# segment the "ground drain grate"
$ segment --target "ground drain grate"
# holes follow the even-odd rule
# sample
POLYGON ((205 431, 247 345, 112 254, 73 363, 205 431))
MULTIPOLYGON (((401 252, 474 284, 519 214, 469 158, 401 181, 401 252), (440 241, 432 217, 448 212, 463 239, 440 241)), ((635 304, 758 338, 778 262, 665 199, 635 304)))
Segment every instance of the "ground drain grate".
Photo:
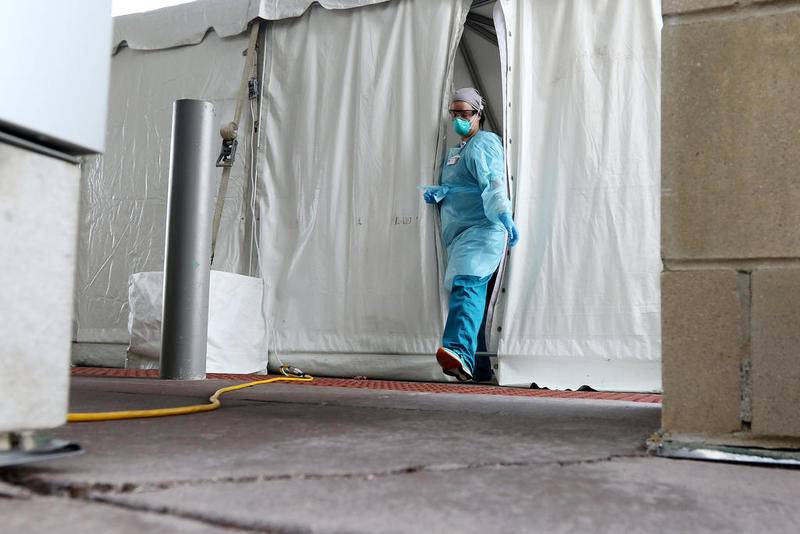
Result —
MULTIPOLYGON (((305 387, 337 387, 431 393, 440 393, 521 397, 532 397, 574 399, 587 399, 635 402, 661 404, 661 395, 657 394, 574 391, 540 390, 472 384, 457 384, 358 379, 327 378, 320 377, 311 382, 295 384, 305 387)), ((72 376, 147 378, 158 378, 158 370, 77 367, 72 369, 72 376)), ((252 381, 266 379, 267 375, 249 374, 231 374, 209 373, 206 378, 239 381, 252 381)))

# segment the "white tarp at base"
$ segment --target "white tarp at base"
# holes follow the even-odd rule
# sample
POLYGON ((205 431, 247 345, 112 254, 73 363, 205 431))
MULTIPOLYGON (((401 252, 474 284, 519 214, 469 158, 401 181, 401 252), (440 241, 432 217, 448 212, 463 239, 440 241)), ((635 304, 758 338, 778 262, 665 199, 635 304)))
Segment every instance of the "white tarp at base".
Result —
POLYGON ((510 252, 503 296, 496 319, 500 384, 509 385, 537 384, 554 388, 574 388, 585 383, 598 389, 651 391, 660 390, 660 39, 661 13, 659 0, 505 0, 495 8, 504 74, 506 153, 515 191, 515 219, 521 234, 520 244, 510 252))
MULTIPOLYGON (((264 373, 267 367, 266 334, 262 311, 262 294, 263 286, 262 279, 218 271, 211 271, 209 294, 209 311, 206 373, 264 373)), ((130 342, 126 367, 153 369, 159 368, 164 272, 134 273, 130 278, 129 295, 130 308, 129 325, 130 342)))
POLYGON ((281 360, 310 372, 346 376, 387 376, 423 379, 444 378, 433 357, 443 329, 443 293, 433 208, 424 204, 417 185, 436 182, 439 142, 443 138, 453 62, 469 0, 398 0, 343 12, 312 8, 301 17, 271 24, 266 45, 265 104, 259 168, 261 232, 261 268, 267 287, 266 311, 270 326, 270 348, 281 360))

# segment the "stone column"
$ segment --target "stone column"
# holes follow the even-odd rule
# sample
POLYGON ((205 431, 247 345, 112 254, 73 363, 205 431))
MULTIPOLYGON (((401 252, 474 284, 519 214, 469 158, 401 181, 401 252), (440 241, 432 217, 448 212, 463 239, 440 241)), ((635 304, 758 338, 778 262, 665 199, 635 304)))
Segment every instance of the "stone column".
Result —
POLYGON ((67 412, 74 285, 77 241, 80 174, 79 165, 0 142, 0 341, 0 432, 35 430, 57 427, 65 422, 67 412))
POLYGON ((783 437, 800 440, 800 1, 718 0, 664 0, 662 71, 662 253, 665 271, 662 276, 663 366, 663 430, 668 434, 721 435, 747 442, 783 437))

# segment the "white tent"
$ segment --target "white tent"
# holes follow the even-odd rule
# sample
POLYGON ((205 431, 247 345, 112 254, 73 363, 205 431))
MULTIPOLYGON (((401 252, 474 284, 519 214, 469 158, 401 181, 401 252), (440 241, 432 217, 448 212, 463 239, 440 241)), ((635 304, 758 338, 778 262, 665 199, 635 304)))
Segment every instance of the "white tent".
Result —
POLYGON ((471 10, 471 0, 204 1, 116 19, 107 152, 84 163, 83 212, 76 303, 76 341, 80 343, 128 343, 128 278, 135 272, 162 270, 172 101, 182 97, 214 101, 220 125, 232 120, 251 20, 261 25, 258 54, 260 89, 240 127, 241 144, 226 198, 214 268, 263 278, 263 313, 268 326, 263 355, 320 374, 433 380, 443 378, 432 357, 443 328, 447 296, 440 282, 444 259, 434 210, 422 203, 416 185, 434 182, 447 135, 447 101, 453 85, 482 85, 506 148, 509 183, 522 240, 505 261, 488 326, 490 349, 497 351, 501 384, 571 387, 587 384, 603 389, 654 390, 660 389, 659 272, 659 103, 660 9, 659 0, 503 0, 471 10))

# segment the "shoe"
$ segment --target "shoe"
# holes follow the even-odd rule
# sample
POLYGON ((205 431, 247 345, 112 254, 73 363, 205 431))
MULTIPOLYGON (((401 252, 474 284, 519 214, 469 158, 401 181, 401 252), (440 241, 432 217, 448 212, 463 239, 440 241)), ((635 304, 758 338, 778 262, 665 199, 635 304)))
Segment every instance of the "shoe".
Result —
POLYGON ((437 361, 442 368, 444 374, 455 377, 459 381, 469 381, 473 379, 472 375, 460 356, 453 351, 444 347, 440 347, 436 353, 436 357, 437 361))

